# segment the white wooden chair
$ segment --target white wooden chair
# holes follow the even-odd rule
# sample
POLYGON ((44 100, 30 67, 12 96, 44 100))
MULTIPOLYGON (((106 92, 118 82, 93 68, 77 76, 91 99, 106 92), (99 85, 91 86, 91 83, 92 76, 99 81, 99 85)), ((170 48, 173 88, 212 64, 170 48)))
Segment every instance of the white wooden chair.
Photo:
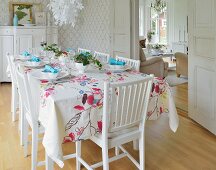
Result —
POLYGON ((12 92, 11 103, 12 117, 12 121, 15 121, 16 117, 16 111, 19 106, 19 122, 20 140, 20 144, 23 145, 24 145, 24 132, 23 134, 24 130, 23 118, 23 114, 22 99, 21 101, 18 89, 18 84, 16 74, 14 61, 14 57, 9 54, 7 54, 7 59, 10 72, 10 74, 12 82, 12 92))
POLYGON ((88 52, 91 53, 91 50, 80 48, 78 48, 78 53, 81 54, 79 53, 84 53, 88 52))
MULTIPOLYGON (((32 99, 32 95, 29 81, 26 74, 19 70, 19 69, 16 65, 16 74, 18 83, 18 87, 22 102, 24 111, 24 155, 27 156, 28 154, 28 143, 29 126, 31 127, 32 131, 31 130, 32 139, 31 144, 32 142, 31 155, 32 155, 31 162, 31 170, 36 170, 37 166, 41 166, 45 165, 46 161, 43 161, 37 162, 38 143, 41 139, 38 138, 39 134, 43 134, 44 133, 44 129, 42 125, 40 123, 37 116, 36 111, 35 105, 32 99)), ((77 157, 76 156, 75 152, 74 154, 71 154, 63 156, 63 159, 66 160, 77 157)), ((48 167, 51 168, 53 167, 48 167)))
POLYGON ((11 107, 12 119, 13 123, 16 119, 16 112, 19 107, 20 103, 19 105, 19 97, 18 92, 17 81, 14 70, 12 66, 12 61, 9 56, 11 55, 7 54, 7 59, 10 72, 10 76, 12 81, 12 86, 11 101, 11 107))
POLYGON ((104 63, 108 63, 110 58, 110 55, 108 54, 95 51, 94 53, 94 57, 100 61, 100 62, 104 63))
POLYGON ((31 134, 32 134, 32 142, 31 156, 32 154, 31 163, 31 170, 36 170, 37 166, 40 166, 45 165, 45 161, 37 162, 38 141, 39 140, 38 135, 43 133, 44 132, 42 126, 39 125, 38 119, 36 116, 34 104, 32 101, 31 93, 30 88, 26 74, 21 72, 16 65, 16 73, 18 84, 19 94, 20 94, 23 106, 24 116, 24 154, 26 158, 28 154, 28 136, 29 132, 28 127, 30 126, 32 130, 31 134))
POLYGON ((103 170, 109 170, 109 163, 117 160, 122 158, 126 156, 135 164, 138 169, 143 170, 145 169, 145 152, 144 148, 145 126, 145 122, 147 113, 147 109, 150 95, 153 78, 153 76, 149 76, 140 80, 132 82, 124 83, 115 83, 111 84, 107 82, 105 83, 104 88, 103 114, 102 133, 96 136, 91 137, 92 141, 102 148, 102 153, 103 161, 92 165, 88 165, 81 157, 81 142, 76 142, 77 152, 77 170, 80 170, 80 163, 84 165, 88 170, 92 170, 101 166, 103 166, 103 170), (131 141, 138 140, 139 140, 140 164, 124 149, 122 145, 131 141), (108 157, 108 149, 118 147, 123 153, 117 155, 111 158, 108 157))
POLYGON ((135 60, 122 57, 117 56, 116 59, 120 61, 125 61, 127 65, 133 66, 131 67, 137 71, 141 70, 140 69, 140 60, 135 60))

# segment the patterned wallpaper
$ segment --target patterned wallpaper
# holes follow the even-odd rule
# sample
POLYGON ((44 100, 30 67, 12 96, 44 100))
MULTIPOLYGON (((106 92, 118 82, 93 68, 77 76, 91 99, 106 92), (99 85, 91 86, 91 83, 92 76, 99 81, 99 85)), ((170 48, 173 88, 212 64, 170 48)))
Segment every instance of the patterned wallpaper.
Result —
MULTIPOLYGON (((110 0, 83 0, 84 6, 85 7, 79 16, 77 24, 74 28, 70 26, 63 26, 59 28, 59 45, 63 48, 71 47, 75 49, 79 47, 97 51, 109 53, 110 45, 110 17, 109 19, 110 13, 110 0)), ((21 2, 38 3, 42 4, 42 11, 47 11, 46 5, 48 4, 49 0, 0 0, 0 25, 6 24, 10 25, 12 20, 12 16, 9 12, 9 2, 21 2)), ((38 7, 32 10, 37 11, 41 10, 38 7)))

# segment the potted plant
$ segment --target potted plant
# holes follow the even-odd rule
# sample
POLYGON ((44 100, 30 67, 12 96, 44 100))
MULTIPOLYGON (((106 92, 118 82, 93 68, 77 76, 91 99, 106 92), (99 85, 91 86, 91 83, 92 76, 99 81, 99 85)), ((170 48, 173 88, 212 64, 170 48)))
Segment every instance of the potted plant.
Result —
POLYGON ((58 58, 61 62, 65 63, 68 56, 68 52, 60 50, 60 48, 56 45, 58 44, 53 44, 47 45, 47 43, 45 42, 41 42, 41 45, 44 51, 54 52, 52 53, 56 56, 54 57, 58 57, 58 58))
POLYGON ((152 38, 153 34, 154 35, 156 34, 152 31, 148 31, 147 33, 147 37, 149 44, 151 42, 152 38))
POLYGON ((98 60, 94 57, 93 57, 91 53, 87 52, 85 53, 81 53, 74 56, 74 60, 76 68, 77 68, 80 73, 84 73, 86 69, 89 64, 93 64, 97 66, 100 71, 102 69, 102 65, 99 60, 98 60))

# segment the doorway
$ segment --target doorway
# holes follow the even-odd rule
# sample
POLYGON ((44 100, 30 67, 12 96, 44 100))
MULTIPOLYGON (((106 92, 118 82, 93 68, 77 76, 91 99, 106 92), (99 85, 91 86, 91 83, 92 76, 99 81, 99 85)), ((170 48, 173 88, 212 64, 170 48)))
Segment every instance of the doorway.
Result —
MULTIPOLYGON (((174 55, 175 53, 179 52, 183 53, 187 55, 188 53, 188 0, 161 0, 159 6, 155 0, 139 0, 139 37, 141 41, 145 39, 147 48, 148 44, 152 45, 152 51, 154 51, 155 46, 160 47, 161 51, 173 54, 173 55, 167 57, 163 57, 163 60, 169 64, 168 76, 165 78, 171 87, 175 101, 176 106, 181 112, 183 116, 188 117, 188 75, 183 74, 177 77, 176 64, 178 61, 178 68, 180 64, 180 66, 188 68, 188 65, 185 65, 185 60, 179 64, 179 60, 177 61, 174 55), (151 40, 149 40, 149 36, 151 36, 151 40)), ((149 54, 148 50, 144 49, 144 52, 148 54, 146 55, 151 57, 156 55, 149 54)), ((187 62, 188 64, 188 58, 186 58, 187 62)))

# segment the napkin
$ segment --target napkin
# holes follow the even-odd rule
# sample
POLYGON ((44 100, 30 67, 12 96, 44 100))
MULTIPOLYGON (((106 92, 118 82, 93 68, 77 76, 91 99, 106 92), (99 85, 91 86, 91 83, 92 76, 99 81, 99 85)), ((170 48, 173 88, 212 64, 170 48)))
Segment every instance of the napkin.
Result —
POLYGON ((59 70, 54 68, 49 65, 45 65, 45 68, 43 72, 46 72, 55 73, 55 74, 59 72, 59 70))
POLYGON ((24 51, 22 54, 22 56, 25 56, 26 57, 31 55, 28 51, 24 51))
POLYGON ((41 60, 41 59, 35 56, 32 56, 30 60, 28 61, 35 62, 40 62, 41 60))
POLYGON ((113 58, 110 58, 109 60, 109 64, 112 65, 118 65, 123 66, 127 63, 126 62, 117 60, 113 58))

